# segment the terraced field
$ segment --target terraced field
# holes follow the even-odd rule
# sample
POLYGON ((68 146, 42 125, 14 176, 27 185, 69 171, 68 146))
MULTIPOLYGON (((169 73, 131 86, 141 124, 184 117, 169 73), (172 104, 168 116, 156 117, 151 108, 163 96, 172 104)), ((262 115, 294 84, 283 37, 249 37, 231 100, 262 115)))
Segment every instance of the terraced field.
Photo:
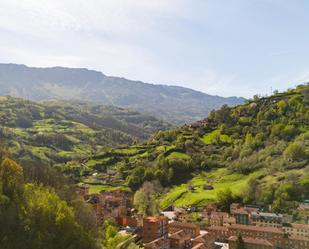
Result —
POLYGON ((192 205, 197 206, 205 206, 205 204, 216 201, 218 192, 227 188, 231 189, 234 194, 240 194, 245 189, 248 182, 250 178, 256 176, 261 172, 255 172, 248 175, 245 175, 237 173, 233 173, 229 172, 226 168, 220 168, 207 173, 205 172, 197 175, 191 180, 188 182, 171 188, 163 197, 160 202, 161 207, 165 208, 172 204, 179 207, 187 207, 192 205), (203 188, 204 184, 213 186, 214 190, 206 190, 203 188))

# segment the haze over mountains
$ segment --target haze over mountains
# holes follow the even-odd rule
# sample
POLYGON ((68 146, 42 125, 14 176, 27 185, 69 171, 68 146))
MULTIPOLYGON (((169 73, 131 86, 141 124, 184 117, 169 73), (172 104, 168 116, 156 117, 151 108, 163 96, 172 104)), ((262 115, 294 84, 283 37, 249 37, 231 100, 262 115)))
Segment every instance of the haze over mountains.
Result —
POLYGON ((21 97, 33 100, 47 100, 54 99, 77 100, 89 101, 107 105, 113 105, 133 109, 145 113, 153 115, 177 125, 192 122, 204 118, 211 110, 219 108, 224 104, 231 105, 235 105, 243 103, 246 99, 239 97, 222 97, 209 95, 201 92, 186 88, 175 86, 149 84, 138 81, 134 81, 118 77, 107 76, 100 72, 81 68, 66 68, 62 67, 44 68, 37 68, 14 64, 0 64, 0 95, 8 95, 21 97))

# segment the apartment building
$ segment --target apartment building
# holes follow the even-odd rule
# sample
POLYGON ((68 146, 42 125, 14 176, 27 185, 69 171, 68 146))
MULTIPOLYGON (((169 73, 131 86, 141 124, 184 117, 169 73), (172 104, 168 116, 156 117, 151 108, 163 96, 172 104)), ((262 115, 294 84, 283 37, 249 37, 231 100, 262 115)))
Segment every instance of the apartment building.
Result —
MULTIPOLYGON (((246 237, 241 238, 243 239, 244 245, 246 249, 275 249, 275 248, 268 240, 262 239, 261 239, 246 237)), ((228 238, 229 249, 236 249, 237 247, 237 243, 238 237, 236 236, 232 236, 228 238)))
POLYGON ((250 220, 251 220, 250 224, 252 225, 266 227, 282 227, 283 219, 283 215, 281 214, 272 213, 260 212, 252 212, 250 216, 250 220))
POLYGON ((292 236, 303 236, 309 238, 309 225, 307 224, 302 224, 291 223, 287 224, 283 224, 285 225, 282 227, 284 232, 289 235, 292 236))
POLYGON ((190 234, 188 234, 184 231, 182 230, 180 230, 174 233, 169 235, 170 244, 170 248, 173 249, 184 249, 191 248, 192 243, 191 242, 191 238, 190 234))
POLYGON ((168 218, 164 216, 153 216, 151 217, 147 217, 143 219, 143 235, 142 233, 144 243, 148 243, 157 239, 161 238, 166 239, 168 236, 168 218))
POLYGON ((200 235, 200 227, 197 225, 190 223, 175 222, 177 221, 169 223, 168 227, 168 231, 171 235, 172 234, 181 230, 182 230, 186 233, 190 235, 191 238, 194 238, 200 235))

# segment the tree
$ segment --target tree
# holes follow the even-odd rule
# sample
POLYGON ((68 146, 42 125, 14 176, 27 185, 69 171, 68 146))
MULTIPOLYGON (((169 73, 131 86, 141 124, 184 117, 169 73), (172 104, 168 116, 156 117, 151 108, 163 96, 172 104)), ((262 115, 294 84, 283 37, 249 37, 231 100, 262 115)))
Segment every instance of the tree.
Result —
POLYGON ((284 152, 285 158, 289 160, 298 161, 300 161, 304 159, 308 158, 308 156, 305 151, 304 144, 300 142, 294 142, 289 145, 284 152))
POLYGON ((230 204, 232 204, 234 200, 234 198, 231 190, 229 189, 231 188, 226 188, 226 189, 218 191, 217 196, 218 204, 221 209, 225 211, 228 211, 230 207, 230 204))
POLYGON ((139 212, 141 212, 145 215, 157 215, 159 212, 159 207, 158 203, 156 199, 160 186, 154 182, 145 182, 142 188, 141 188, 135 193, 133 202, 135 207, 137 208, 139 212))
POLYGON ((243 239, 241 235, 242 234, 239 234, 237 239, 236 242, 236 249, 246 249, 245 246, 243 239))
POLYGON ((118 232, 118 228, 116 224, 109 220, 105 220, 104 225, 103 233, 104 237, 103 242, 104 249, 113 249, 117 248, 122 249, 126 248, 131 249, 136 249, 140 248, 132 241, 132 236, 119 234, 118 232))
POLYGON ((21 166, 19 165, 14 161, 10 159, 6 158, 2 162, 0 166, 0 181, 2 193, 10 198, 13 198, 20 194, 23 182, 23 170, 21 166))
POLYGON ((21 225, 24 229, 22 238, 24 239, 23 248, 36 249, 44 248, 49 249, 55 248, 62 249, 72 249, 79 248, 81 249, 96 248, 95 243, 88 232, 83 229, 75 220, 74 208, 68 206, 66 202, 60 199, 58 195, 52 190, 47 189, 42 186, 34 184, 27 184, 25 187, 24 197, 25 201, 21 209, 22 224, 21 225))

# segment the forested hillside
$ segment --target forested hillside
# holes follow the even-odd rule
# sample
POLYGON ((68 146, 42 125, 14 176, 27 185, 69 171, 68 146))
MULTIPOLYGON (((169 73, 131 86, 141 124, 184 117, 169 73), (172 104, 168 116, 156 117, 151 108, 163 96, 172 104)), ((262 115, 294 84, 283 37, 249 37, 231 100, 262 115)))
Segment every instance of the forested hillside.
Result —
POLYGON ((220 108, 223 104, 234 105, 245 102, 245 98, 214 96, 190 89, 181 87, 173 86, 150 84, 118 77, 107 76, 100 72, 81 68, 66 68, 62 67, 44 68, 36 68, 13 64, 0 64, 0 95, 11 95, 33 100, 47 100, 51 99, 66 100, 80 100, 100 103, 106 105, 118 106, 131 109, 157 117, 175 125, 187 123, 195 121, 205 117, 211 110, 220 108))
POLYGON ((62 163, 70 160, 84 157, 87 155, 101 151, 107 146, 126 146, 145 139, 158 130, 165 130, 169 125, 153 117, 141 114, 137 112, 111 106, 107 106, 76 102, 51 101, 47 102, 39 103, 11 97, 0 97, 0 140, 19 161, 51 165, 57 163, 62 163))
POLYGON ((95 182, 97 190, 100 183, 104 190, 104 183, 120 182, 135 190, 142 186, 143 182, 158 179, 163 186, 170 190, 162 195, 161 206, 165 207, 173 203, 179 206, 200 205, 210 202, 219 201, 218 196, 230 195, 230 199, 240 199, 245 202, 251 203, 262 202, 273 205, 275 211, 291 211, 297 201, 309 197, 309 87, 307 83, 283 93, 277 93, 269 97, 257 97, 245 104, 232 108, 224 106, 219 110, 211 112, 207 119, 180 128, 158 133, 149 139, 147 143, 122 149, 113 150, 90 157, 83 165, 82 169, 88 169, 82 172, 77 170, 82 168, 76 161, 63 166, 64 170, 71 173, 81 181, 91 183, 95 182), (118 172, 108 182, 105 177, 107 169, 114 169, 118 172), (210 185, 213 189, 205 189, 205 185, 210 185), (99 173, 94 177, 90 175, 94 172, 99 173))
MULTIPOLYGON (((71 183, 53 169, 47 166, 41 165, 37 168, 24 166, 19 164, 10 158, 8 153, 2 148, 0 148, 0 249, 34 249, 38 248, 55 249, 99 249, 104 248, 109 249, 113 249, 121 242, 130 239, 130 235, 118 235, 116 225, 110 222, 106 222, 103 227, 98 228, 93 208, 80 197, 71 183)), ((138 248, 132 241, 129 248, 138 248)))

